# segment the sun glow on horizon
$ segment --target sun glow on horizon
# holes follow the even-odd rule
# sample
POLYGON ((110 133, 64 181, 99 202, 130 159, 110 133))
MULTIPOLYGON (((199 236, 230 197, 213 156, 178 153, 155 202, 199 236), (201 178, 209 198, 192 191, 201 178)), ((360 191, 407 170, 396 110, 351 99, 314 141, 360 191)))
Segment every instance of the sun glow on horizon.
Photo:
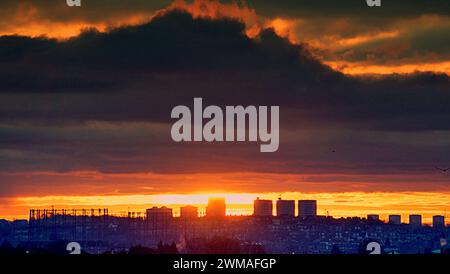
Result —
MULTIPOLYGON (((198 207, 200 215, 204 214, 209 197, 224 197, 227 205, 227 215, 251 215, 253 211, 253 201, 257 198, 273 200, 275 214, 275 201, 280 197, 280 193, 212 193, 172 194, 136 195, 63 196, 15 197, 9 208, 9 213, 4 208, 0 213, 2 217, 9 216, 16 218, 26 218, 29 208, 36 208, 95 208, 108 207, 112 214, 123 215, 129 211, 144 212, 146 208, 154 206, 167 206, 173 208, 175 217, 179 215, 179 207, 187 205, 193 205, 198 207)), ((432 215, 446 215, 450 205, 450 193, 414 192, 391 193, 385 192, 353 192, 319 193, 286 192, 281 194, 281 198, 294 200, 307 199, 314 199, 318 201, 318 214, 336 217, 364 217, 368 214, 380 214, 382 219, 386 219, 388 214, 401 214, 403 222, 407 222, 409 214, 422 214, 424 218, 424 223, 431 223, 432 215)), ((447 215, 446 222, 450 224, 450 219, 447 215)))

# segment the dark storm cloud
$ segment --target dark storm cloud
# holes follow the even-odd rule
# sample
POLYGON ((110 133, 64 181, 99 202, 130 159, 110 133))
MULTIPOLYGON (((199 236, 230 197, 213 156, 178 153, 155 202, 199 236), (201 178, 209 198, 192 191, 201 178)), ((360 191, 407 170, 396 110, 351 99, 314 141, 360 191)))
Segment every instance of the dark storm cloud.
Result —
MULTIPOLYGON (((127 24, 136 24, 150 18, 161 11, 178 7, 215 18, 229 16, 243 20, 249 29, 256 25, 265 26, 277 18, 292 19, 288 32, 298 40, 314 44, 321 49, 320 54, 324 60, 352 62, 365 61, 373 65, 378 64, 393 64, 401 65, 407 63, 420 67, 420 63, 444 61, 449 59, 447 48, 440 46, 446 44, 446 39, 438 35, 449 28, 448 16, 450 12, 448 1, 433 0, 429 1, 414 0, 405 2, 400 0, 385 1, 381 8, 369 8, 364 0, 335 1, 331 0, 317 1, 241 1, 227 0, 223 1, 207 0, 183 1, 157 0, 153 1, 137 0, 126 1, 114 0, 84 0, 81 8, 71 8, 66 5, 65 0, 25 0, 19 1, 8 0, 0 2, 0 33, 11 34, 17 33, 35 36, 44 35, 60 38, 66 38, 77 34, 80 29, 93 25, 100 29, 127 24), (357 39, 370 36, 367 43, 342 47, 337 44, 348 39, 357 39), (406 50, 395 51, 393 55, 391 50, 371 44, 378 42, 406 50), (387 33, 398 33, 387 41, 376 37, 387 33), (431 22, 427 29, 422 28, 431 22), (338 48, 329 47, 330 43, 338 48), (430 38, 436 39, 429 43, 430 38)), ((435 71, 444 71, 441 67, 435 71)))
POLYGON ((2 119, 29 117, 46 120, 59 119, 85 119, 116 120, 145 119, 166 114, 175 103, 190 102, 193 96, 204 96, 213 102, 232 102, 236 96, 251 104, 254 100, 270 102, 276 97, 278 102, 287 102, 297 96, 291 89, 295 86, 299 88, 343 81, 344 76, 324 66, 312 58, 303 47, 293 45, 277 36, 270 30, 264 31, 256 41, 244 35, 244 24, 227 20, 214 21, 202 19, 194 19, 188 14, 176 12, 157 18, 145 25, 117 29, 105 34, 93 31, 84 32, 81 36, 62 42, 43 41, 39 39, 12 37, 5 37, 0 45, 0 52, 5 52, 0 69, 4 71, 0 84, 2 119), (28 100, 33 97, 33 104, 26 108, 13 102, 15 100, 28 100), (30 43, 40 45, 29 50, 30 43), (19 41, 12 46, 11 40, 19 41))
POLYGON ((145 120, 168 122, 168 114, 173 106, 181 103, 190 104, 194 96, 204 96, 208 104, 278 104, 286 109, 285 125, 298 126, 297 116, 301 114, 308 117, 308 123, 340 124, 344 126, 379 129, 385 128, 401 130, 448 129, 450 124, 440 122, 450 117, 449 77, 445 75, 423 74, 390 77, 380 80, 351 78, 332 70, 313 58, 302 45, 293 45, 270 30, 265 30, 255 39, 248 38, 244 33, 244 24, 235 21, 196 19, 185 13, 172 12, 143 25, 119 28, 107 33, 101 33, 91 30, 67 41, 57 42, 50 40, 19 37, 4 37, 0 39, 1 71, 0 93, 2 98, 0 112, 3 121, 24 118, 43 122, 100 120, 115 121, 145 120))
POLYGON ((22 66, 26 67, 39 66, 53 68, 64 68, 68 66, 74 68, 106 70, 121 70, 136 69, 132 72, 137 75, 158 71, 203 71, 207 69, 234 70, 259 69, 288 70, 293 67, 304 70, 302 72, 311 75, 304 67, 308 67, 338 77, 338 73, 333 72, 309 57, 308 52, 301 47, 292 45, 277 36, 270 30, 263 32, 257 41, 250 39, 244 35, 244 24, 229 20, 222 20, 214 21, 202 19, 193 20, 189 14, 179 12, 175 12, 168 15, 158 17, 147 24, 138 26, 117 28, 108 33, 101 33, 94 30, 85 31, 78 37, 62 42, 57 42, 41 38, 9 37, 3 37, 0 41, 0 53, 4 66, 22 66))
POLYGON ((66 41, 56 41, 43 38, 5 37, 0 38, 0 95, 0 168, 7 171, 48 170, 58 171, 83 170, 98 170, 104 172, 128 172, 153 171, 157 172, 246 171, 273 172, 360 172, 382 173, 413 170, 434 169, 434 163, 450 161, 448 140, 450 125, 450 97, 448 76, 429 73, 372 78, 353 78, 332 70, 313 58, 304 46, 292 44, 266 29, 254 40, 244 35, 244 24, 235 21, 196 19, 185 13, 175 12, 158 17, 143 26, 123 27, 103 34, 92 30, 66 41), (170 140, 170 110, 179 103, 191 106, 194 95, 204 97, 205 104, 232 105, 280 105, 282 130, 280 152, 272 155, 261 155, 255 144, 176 144, 170 140), (398 142, 423 132, 428 132, 407 143, 398 142), (329 147, 338 147, 338 157, 329 152, 329 147))

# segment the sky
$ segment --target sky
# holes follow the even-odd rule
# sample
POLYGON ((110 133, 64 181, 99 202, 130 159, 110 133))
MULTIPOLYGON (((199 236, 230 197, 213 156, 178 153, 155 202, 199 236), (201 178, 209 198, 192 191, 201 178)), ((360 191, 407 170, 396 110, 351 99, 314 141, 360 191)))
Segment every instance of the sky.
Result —
POLYGON ((26 217, 28 207, 57 205, 71 207, 110 206, 122 211, 131 206, 140 209, 152 203, 165 203, 160 195, 172 195, 167 203, 177 197, 186 203, 202 204, 205 195, 232 195, 230 203, 247 205, 256 195, 275 199, 282 192, 292 198, 317 197, 321 213, 328 211, 339 216, 356 215, 372 211, 435 214, 445 214, 449 208, 450 172, 440 171, 450 166, 450 9, 448 1, 383 1, 382 8, 368 8, 364 1, 245 1, 117 1, 85 0, 80 8, 68 8, 63 0, 41 1, 7 1, 0 2, 0 197, 0 218, 26 217), (193 97, 202 97, 205 105, 280 105, 280 147, 276 153, 261 153, 256 143, 174 143, 170 136, 170 110, 177 105, 193 106, 193 97), (101 204, 93 201, 93 197, 103 197, 101 204))

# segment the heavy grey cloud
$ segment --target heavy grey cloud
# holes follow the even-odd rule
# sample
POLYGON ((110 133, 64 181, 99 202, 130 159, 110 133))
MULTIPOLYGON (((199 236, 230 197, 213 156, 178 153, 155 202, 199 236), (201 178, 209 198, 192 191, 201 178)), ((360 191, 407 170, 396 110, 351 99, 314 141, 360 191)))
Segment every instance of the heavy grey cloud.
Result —
MULTIPOLYGON (((435 172, 434 166, 449 164, 450 81, 448 76, 430 73, 366 78, 351 77, 332 70, 315 59, 303 45, 294 45, 267 29, 254 39, 246 37, 243 23, 230 20, 194 19, 187 13, 173 12, 156 18, 146 24, 116 29, 104 34, 92 30, 66 41, 11 36, 0 39, 0 169, 7 172, 48 170, 62 172, 77 170, 96 170, 104 172, 223 172, 230 171, 338 173, 365 173, 382 174, 435 172), (269 155, 259 153, 256 144, 174 144, 170 138, 170 109, 179 104, 191 105, 194 96, 204 97, 205 104, 232 105, 280 105, 282 134, 279 152, 269 155)), ((448 186, 448 182, 439 178, 439 185, 448 186)))

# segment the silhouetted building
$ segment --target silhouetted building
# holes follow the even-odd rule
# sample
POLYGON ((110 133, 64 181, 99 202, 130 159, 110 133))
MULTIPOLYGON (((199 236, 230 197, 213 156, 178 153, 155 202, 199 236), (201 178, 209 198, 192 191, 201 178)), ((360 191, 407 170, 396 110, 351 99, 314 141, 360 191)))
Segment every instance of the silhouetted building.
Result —
POLYGON ((368 214, 367 216, 367 220, 375 221, 379 221, 380 219, 379 215, 377 214, 368 214))
POLYGON ((445 217, 441 215, 437 215, 433 216, 433 227, 445 227, 445 217))
POLYGON ((415 226, 418 227, 422 226, 422 217, 421 215, 411 214, 413 215, 409 215, 409 223, 411 226, 415 226))
POLYGON ((198 208, 193 206, 188 205, 180 208, 180 218, 181 230, 183 234, 183 236, 188 238, 191 237, 195 237, 196 229, 195 223, 197 222, 198 218, 198 208))
POLYGON ((389 215, 389 224, 400 225, 401 223, 401 215, 389 215))
POLYGON ((279 198, 276 203, 276 215, 279 217, 295 217, 295 201, 293 200, 283 200, 280 198, 279 198))
POLYGON ((147 227, 150 234, 149 233, 150 238, 154 240, 155 242, 162 241, 166 240, 168 236, 169 232, 169 228, 172 226, 172 222, 173 218, 172 209, 164 206, 160 208, 154 207, 146 210, 147 227))
POLYGON ((208 200, 208 204, 206 210, 206 216, 209 217, 225 217, 226 211, 226 209, 225 198, 209 198, 208 200))
POLYGON ((263 200, 258 197, 254 202, 254 214, 252 215, 259 217, 269 217, 273 215, 272 213, 273 211, 273 205, 272 200, 263 200))
POLYGON ((317 201, 315 200, 299 200, 298 202, 298 206, 299 216, 302 217, 306 217, 317 216, 317 201))
POLYGON ((160 208, 156 207, 153 207, 146 210, 147 220, 150 221, 154 221, 152 220, 158 221, 162 221, 171 220, 173 216, 171 208, 168 208, 164 206, 160 208))
MULTIPOLYGON (((18 246, 15 251, 24 252, 28 250, 33 253, 34 247, 52 250, 56 247, 61 253, 65 250, 58 242, 74 241, 83 243, 83 250, 88 253, 102 254, 106 251, 123 252, 129 249, 131 253, 132 248, 140 245, 149 247, 145 253, 166 252, 160 248, 167 245, 164 243, 179 243, 180 253, 218 252, 265 253, 271 254, 286 253, 342 254, 362 253, 366 252, 368 242, 383 241, 383 252, 412 254, 423 253, 447 252, 446 241, 450 232, 450 227, 434 228, 423 226, 390 225, 382 222, 372 225, 364 219, 356 217, 348 218, 293 218, 286 221, 281 218, 241 216, 228 216, 220 219, 194 218, 195 207, 183 207, 183 218, 173 218, 171 209, 154 207, 147 210, 147 218, 142 218, 141 212, 129 212, 127 216, 119 216, 109 215, 107 209, 91 210, 58 210, 34 209, 30 210, 29 220, 4 221, 0 220, 0 243, 9 242, 11 247, 18 246)), ((434 216, 434 227, 444 226, 444 216, 434 216)), ((421 224, 421 215, 410 215, 410 223, 421 224)), ((7 245, 2 245, 0 253, 12 249, 7 245)), ((378 219, 378 215, 372 215, 369 219, 378 219)), ((214 207, 214 203, 210 202, 210 209, 214 207)))
POLYGON ((193 206, 188 205, 180 208, 180 218, 185 219, 196 219, 198 216, 198 208, 193 206))

